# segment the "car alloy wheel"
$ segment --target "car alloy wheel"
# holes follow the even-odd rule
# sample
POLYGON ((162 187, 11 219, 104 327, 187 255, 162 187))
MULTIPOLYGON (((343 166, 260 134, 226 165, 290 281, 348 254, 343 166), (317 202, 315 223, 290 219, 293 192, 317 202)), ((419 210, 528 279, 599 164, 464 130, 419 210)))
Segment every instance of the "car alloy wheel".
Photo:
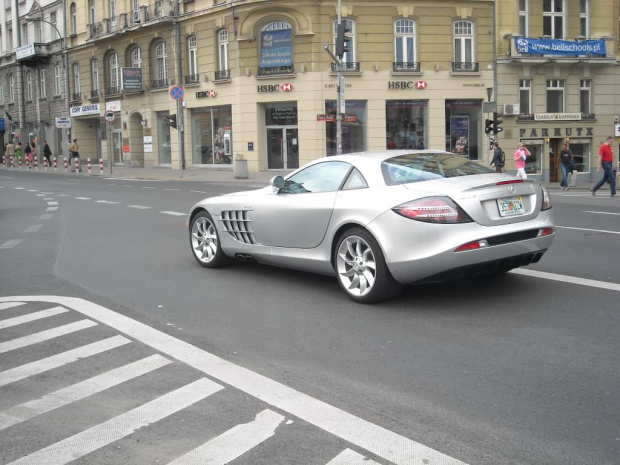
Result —
POLYGON ((211 268, 216 267, 221 265, 225 259, 224 254, 221 249, 218 233, 212 218, 208 212, 204 211, 197 214, 192 221, 190 231, 190 244, 195 258, 202 266, 211 268))
POLYGON ((386 299, 395 295, 400 291, 401 286, 395 282, 388 270, 381 249, 372 235, 362 228, 353 228, 345 233, 340 239, 335 254, 335 264, 340 285, 350 298, 361 303, 369 303, 386 299))

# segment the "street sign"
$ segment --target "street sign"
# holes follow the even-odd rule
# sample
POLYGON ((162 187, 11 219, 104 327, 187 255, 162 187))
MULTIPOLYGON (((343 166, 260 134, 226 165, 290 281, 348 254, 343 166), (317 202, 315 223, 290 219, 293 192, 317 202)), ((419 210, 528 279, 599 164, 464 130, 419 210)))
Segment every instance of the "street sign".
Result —
POLYGON ((616 137, 620 137, 620 124, 615 124, 615 135, 616 137))
POLYGON ((0 130, 4 130, 6 129, 5 120, 4 118, 0 118, 0 130))
POLYGON ((111 111, 106 111, 104 115, 104 119, 109 123, 110 123, 114 122, 115 118, 115 112, 111 111))
POLYGON ((346 113, 345 91, 345 77, 341 75, 339 75, 339 80, 338 84, 340 97, 340 104, 339 113, 343 114, 346 113))
POLYGON ((182 86, 176 85, 178 86, 173 86, 170 90, 170 95, 172 99, 176 100, 180 100, 183 98, 184 92, 182 86))
POLYGON ((55 127, 58 128, 71 128, 71 119, 67 117, 56 117, 55 120, 55 127))

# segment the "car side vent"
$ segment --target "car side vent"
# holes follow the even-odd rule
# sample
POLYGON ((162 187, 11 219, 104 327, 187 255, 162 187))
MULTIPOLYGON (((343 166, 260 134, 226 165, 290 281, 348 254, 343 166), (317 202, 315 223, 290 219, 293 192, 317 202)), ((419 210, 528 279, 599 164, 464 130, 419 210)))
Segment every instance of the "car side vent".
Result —
POLYGON ((240 211, 223 211, 221 214, 220 221, 222 222, 225 233, 226 232, 234 239, 245 244, 256 244, 254 237, 254 232, 252 228, 251 211, 244 210, 240 211))

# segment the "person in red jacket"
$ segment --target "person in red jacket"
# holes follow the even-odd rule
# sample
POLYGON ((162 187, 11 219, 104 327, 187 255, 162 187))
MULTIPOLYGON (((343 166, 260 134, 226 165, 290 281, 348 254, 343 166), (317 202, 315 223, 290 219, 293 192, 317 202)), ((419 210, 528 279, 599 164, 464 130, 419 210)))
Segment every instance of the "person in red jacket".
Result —
POLYGON ((615 177, 613 169, 613 151, 612 147, 613 141, 613 137, 609 136, 599 149, 599 154, 598 173, 601 169, 605 172, 602 178, 594 187, 590 188, 592 195, 596 195, 596 191, 606 182, 610 182, 611 193, 611 197, 616 197, 616 192, 615 177))

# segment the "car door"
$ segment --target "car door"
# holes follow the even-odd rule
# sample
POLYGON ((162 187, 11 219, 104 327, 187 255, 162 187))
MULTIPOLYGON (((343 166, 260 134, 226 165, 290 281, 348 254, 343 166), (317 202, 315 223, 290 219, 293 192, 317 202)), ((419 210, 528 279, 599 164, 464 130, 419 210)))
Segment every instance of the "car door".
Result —
POLYGON ((254 229, 256 242, 262 245, 291 248, 315 248, 322 242, 331 218, 337 193, 351 168, 350 164, 340 161, 327 161, 311 165, 287 179, 285 185, 277 194, 254 200, 254 229))

